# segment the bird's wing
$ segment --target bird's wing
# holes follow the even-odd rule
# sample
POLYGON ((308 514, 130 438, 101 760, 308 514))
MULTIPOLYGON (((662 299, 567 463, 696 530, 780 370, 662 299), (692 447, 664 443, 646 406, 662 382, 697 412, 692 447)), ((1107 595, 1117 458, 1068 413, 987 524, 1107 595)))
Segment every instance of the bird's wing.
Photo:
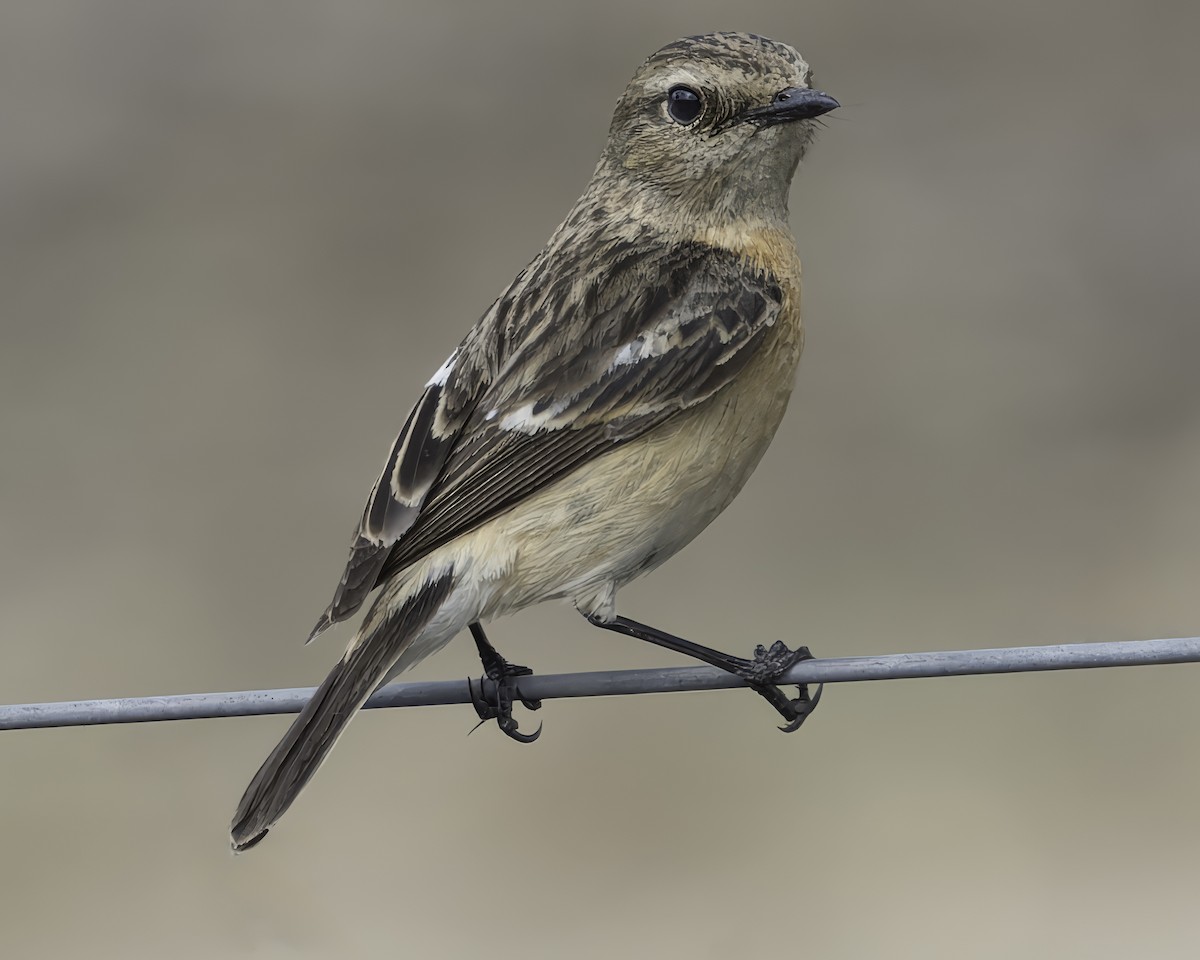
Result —
POLYGON ((639 437, 676 414, 702 403, 731 381, 751 358, 781 310, 783 295, 777 282, 733 255, 700 246, 680 252, 675 260, 654 271, 655 281, 636 284, 603 311, 612 322, 571 323, 569 316, 530 332, 479 401, 410 529, 400 538, 380 573, 383 578, 510 508, 589 461, 639 437))
POLYGON ((538 262, 498 301, 428 385, 410 416, 366 505, 337 595, 312 635, 353 613, 377 584, 443 544, 475 528, 587 462, 638 437, 678 413, 699 404, 728 384, 745 365, 779 315, 784 295, 776 279, 729 252, 694 243, 654 254, 624 256, 611 270, 592 279, 563 273, 541 280, 538 262))
POLYGON ((478 399, 490 383, 493 362, 486 345, 487 314, 426 385, 390 451, 381 474, 371 492, 353 536, 349 558, 333 599, 309 635, 309 643, 329 626, 353 615, 381 580, 381 572, 398 540, 413 526, 431 489, 437 480, 478 399))

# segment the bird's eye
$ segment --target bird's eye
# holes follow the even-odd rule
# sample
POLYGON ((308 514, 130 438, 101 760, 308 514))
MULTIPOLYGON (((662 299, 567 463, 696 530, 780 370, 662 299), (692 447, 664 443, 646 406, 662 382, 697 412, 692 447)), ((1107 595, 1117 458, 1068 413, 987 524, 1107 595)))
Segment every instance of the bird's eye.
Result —
POLYGON ((794 91, 790 88, 779 92, 774 98, 775 103, 784 103, 788 101, 792 98, 794 91))
POLYGON ((685 86, 675 86, 669 91, 667 99, 667 109, 670 116, 674 121, 682 125, 691 124, 700 114, 702 107, 700 95, 694 90, 685 86))

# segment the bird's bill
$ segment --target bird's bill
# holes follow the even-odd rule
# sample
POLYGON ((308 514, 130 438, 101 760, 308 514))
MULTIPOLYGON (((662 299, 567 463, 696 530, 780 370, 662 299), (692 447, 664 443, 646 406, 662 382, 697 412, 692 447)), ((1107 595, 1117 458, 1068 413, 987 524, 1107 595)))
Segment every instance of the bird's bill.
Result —
POLYGON ((742 116, 743 120, 762 126, 768 126, 798 120, 815 118, 837 109, 840 105, 836 99, 821 91, 804 88, 790 87, 777 94, 769 104, 747 110, 742 116))

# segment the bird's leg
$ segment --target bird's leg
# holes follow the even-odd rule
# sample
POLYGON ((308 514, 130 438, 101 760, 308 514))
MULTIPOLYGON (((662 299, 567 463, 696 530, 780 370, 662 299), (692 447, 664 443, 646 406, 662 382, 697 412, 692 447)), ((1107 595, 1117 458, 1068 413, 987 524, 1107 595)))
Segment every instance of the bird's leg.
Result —
POLYGON ((733 656, 686 640, 621 616, 607 622, 593 615, 586 618, 594 625, 649 642, 703 661, 742 678, 772 705, 788 723, 779 729, 790 733, 798 729, 815 708, 821 696, 823 685, 819 685, 815 694, 810 695, 807 684, 798 685, 799 697, 790 699, 776 683, 794 664, 814 657, 804 645, 793 652, 779 640, 769 648, 757 645, 753 659, 749 660, 733 656))
POLYGON ((524 734, 518 731, 518 724, 512 713, 514 698, 519 699, 529 710, 538 710, 542 704, 540 700, 527 699, 520 694, 516 678, 531 675, 532 671, 529 667, 508 663, 491 644, 479 622, 473 622, 469 628, 477 647, 487 679, 493 681, 495 692, 495 702, 490 702, 483 698, 481 682, 479 694, 471 685, 472 702, 481 721, 496 719, 500 730, 514 740, 525 743, 533 742, 540 736, 541 724, 533 734, 524 734))

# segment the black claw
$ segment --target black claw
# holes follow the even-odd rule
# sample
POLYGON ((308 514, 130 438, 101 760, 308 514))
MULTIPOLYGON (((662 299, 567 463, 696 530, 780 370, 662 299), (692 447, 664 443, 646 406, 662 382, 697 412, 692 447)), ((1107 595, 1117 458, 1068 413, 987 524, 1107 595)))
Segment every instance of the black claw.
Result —
POLYGON ((471 678, 467 678, 469 694, 471 702, 478 716, 480 717, 481 723, 493 718, 489 712, 494 708, 482 697, 482 681, 480 681, 480 692, 476 694, 475 685, 475 681, 471 678))
POLYGON ((782 675, 794 664, 809 659, 814 659, 806 647, 791 652, 783 644, 777 643, 767 652, 759 645, 754 661, 748 661, 748 668, 745 673, 738 671, 754 690, 770 703, 787 723, 778 729, 789 734, 798 730, 815 709, 823 691, 823 685, 818 685, 815 695, 810 695, 807 683, 798 685, 798 695, 795 699, 789 698, 775 682, 782 675))
POLYGON ((477 645, 486 676, 494 685, 495 697, 494 702, 487 700, 483 694, 484 687, 481 679, 479 693, 476 693, 472 680, 468 680, 471 701, 482 723, 495 718, 499 729, 508 737, 522 743, 531 743, 541 735, 541 724, 533 734, 520 733, 517 720, 512 716, 513 700, 519 700, 527 709, 534 710, 540 709, 542 701, 522 696, 516 678, 531 675, 533 671, 528 667, 507 662, 490 644, 480 624, 471 624, 471 631, 477 645))
POLYGON ((523 704, 535 704, 540 708, 540 701, 523 699, 511 677, 494 682, 496 695, 494 703, 483 696, 483 684, 481 679, 477 694, 474 680, 468 679, 471 702, 481 722, 473 728, 471 732, 487 721, 495 719, 500 730, 508 737, 522 743, 531 743, 540 737, 542 727, 541 723, 535 732, 528 734, 520 732, 518 722, 512 715, 513 696, 514 692, 523 704))
POLYGON ((507 722, 503 721, 497 723, 504 734, 517 741, 523 743, 531 743, 535 741, 540 737, 542 730, 542 725, 540 722, 538 727, 533 733, 529 734, 521 733, 518 729, 516 721, 510 717, 507 722))
POLYGON ((776 685, 776 681, 797 663, 814 658, 808 648, 803 646, 792 652, 783 642, 777 641, 769 648, 759 645, 755 648, 754 658, 735 668, 734 672, 746 679, 752 688, 767 700, 787 722, 780 730, 790 733, 796 731, 813 711, 819 701, 824 686, 819 686, 815 696, 810 696, 808 686, 804 684, 798 686, 799 696, 792 700, 776 685))
POLYGON ((789 723, 778 728, 783 732, 790 733, 797 731, 815 709, 821 697, 823 689, 823 684, 819 684, 815 695, 810 696, 807 684, 799 686, 799 698, 790 701, 790 706, 795 712, 795 718, 789 723))

